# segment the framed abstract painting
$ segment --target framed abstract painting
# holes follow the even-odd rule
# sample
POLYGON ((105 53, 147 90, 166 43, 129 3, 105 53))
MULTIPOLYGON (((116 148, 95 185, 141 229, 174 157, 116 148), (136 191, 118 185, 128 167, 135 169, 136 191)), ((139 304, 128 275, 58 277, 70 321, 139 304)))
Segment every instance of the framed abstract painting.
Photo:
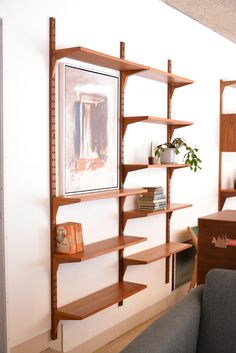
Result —
POLYGON ((119 76, 117 75, 62 63, 59 72, 60 92, 62 105, 59 108, 60 112, 59 141, 60 169, 59 192, 64 195, 99 191, 113 189, 117 189, 119 184, 119 113, 119 76))

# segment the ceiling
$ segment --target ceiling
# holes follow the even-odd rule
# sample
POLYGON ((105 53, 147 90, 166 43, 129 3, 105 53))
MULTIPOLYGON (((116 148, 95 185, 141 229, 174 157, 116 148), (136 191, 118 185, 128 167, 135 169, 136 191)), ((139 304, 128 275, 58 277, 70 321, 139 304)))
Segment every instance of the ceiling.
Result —
POLYGON ((236 43, 236 0, 162 0, 162 1, 194 19, 204 25, 235 43, 236 43))

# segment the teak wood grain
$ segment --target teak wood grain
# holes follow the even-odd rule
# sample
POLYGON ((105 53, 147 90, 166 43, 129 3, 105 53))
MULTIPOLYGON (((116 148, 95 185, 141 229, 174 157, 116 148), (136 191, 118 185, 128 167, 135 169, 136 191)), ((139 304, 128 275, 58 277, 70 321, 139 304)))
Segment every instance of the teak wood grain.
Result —
POLYGON ((220 212, 212 214, 199 218, 198 223, 199 227, 198 244, 198 257, 197 280, 198 284, 204 283, 206 274, 210 269, 215 268, 236 269, 236 248, 232 247, 220 248, 215 246, 212 242, 213 237, 224 236, 231 239, 236 239, 236 210, 225 210, 220 212))
POLYGON ((125 236, 120 236, 114 237, 101 241, 86 245, 84 251, 69 255, 56 253, 54 256, 57 261, 61 263, 78 262, 83 261, 109 253, 115 251, 128 247, 147 240, 147 238, 143 237, 128 236, 124 235, 125 236))
POLYGON ((81 320, 86 318, 119 302, 133 295, 146 288, 146 285, 129 282, 120 282, 110 286, 71 303, 58 308, 57 313, 59 319, 81 320))
POLYGON ((121 72, 125 72, 128 74, 135 74, 145 78, 169 84, 173 84, 179 86, 181 86, 193 83, 193 81, 183 77, 147 66, 139 64, 123 59, 109 55, 98 52, 93 50, 82 47, 75 47, 71 48, 59 49, 53 51, 54 60, 58 60, 66 57, 75 60, 77 60, 104 67, 120 71, 121 72))
POLYGON ((236 152, 236 114, 225 114, 223 105, 224 91, 225 87, 236 88, 236 80, 230 80, 228 81, 220 80, 220 94, 219 129, 219 164, 218 171, 218 211, 222 210, 225 202, 226 198, 234 196, 234 193, 230 192, 225 192, 222 188, 222 175, 223 169, 222 156, 223 152, 236 152))
POLYGON ((141 194, 146 192, 148 191, 142 188, 140 189, 123 189, 108 191, 93 193, 81 194, 62 196, 57 196, 53 198, 56 205, 59 206, 65 205, 82 202, 91 201, 102 199, 112 198, 116 198, 134 195, 141 194))
POLYGON ((192 244, 174 242, 170 242, 170 243, 163 244, 143 251, 129 256, 125 257, 125 265, 147 264, 156 261, 160 259, 165 258, 182 251, 192 247, 192 244))
POLYGON ((236 152, 236 114, 221 114, 220 122, 221 126, 220 144, 222 153, 223 152, 236 152))
POLYGON ((132 116, 128 117, 124 117, 124 123, 128 125, 131 124, 141 122, 157 124, 162 124, 174 126, 175 128, 179 128, 189 126, 193 124, 193 122, 177 120, 164 118, 159 117, 147 116, 132 116))
POLYGON ((133 210, 124 212, 124 217, 127 219, 144 217, 167 213, 190 207, 192 207, 192 205, 190 204, 184 204, 170 203, 169 205, 168 203, 165 209, 157 210, 133 210))

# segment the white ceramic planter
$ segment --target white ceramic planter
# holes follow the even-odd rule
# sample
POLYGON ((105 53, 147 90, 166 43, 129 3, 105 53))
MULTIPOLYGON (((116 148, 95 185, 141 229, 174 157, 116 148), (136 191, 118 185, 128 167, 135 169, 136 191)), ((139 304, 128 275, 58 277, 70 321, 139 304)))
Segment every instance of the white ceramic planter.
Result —
POLYGON ((161 152, 160 159, 161 164, 178 164, 178 155, 176 155, 175 150, 174 148, 166 148, 161 152))

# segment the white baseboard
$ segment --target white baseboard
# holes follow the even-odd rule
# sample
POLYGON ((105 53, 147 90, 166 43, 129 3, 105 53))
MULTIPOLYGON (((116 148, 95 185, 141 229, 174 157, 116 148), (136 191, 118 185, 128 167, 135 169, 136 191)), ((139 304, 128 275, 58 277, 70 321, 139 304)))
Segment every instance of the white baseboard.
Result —
POLYGON ((58 338, 54 341, 51 340, 51 331, 47 331, 25 342, 10 349, 10 353, 40 353, 44 351, 48 348, 51 348, 61 352, 62 350, 61 325, 59 325, 58 328, 58 338))
MULTIPOLYGON (((100 348, 104 346, 114 340, 156 315, 157 315, 166 310, 177 302, 186 295, 189 287, 189 283, 188 283, 173 291, 170 295, 164 299, 153 305, 145 309, 124 321, 96 336, 73 349, 66 353, 93 353, 100 348)), ((25 342, 10 349, 10 353, 40 353, 47 349, 47 348, 51 348, 61 352, 63 351, 62 346, 62 335, 63 328, 59 324, 58 331, 58 339, 52 342, 50 335, 50 330, 25 342)))

